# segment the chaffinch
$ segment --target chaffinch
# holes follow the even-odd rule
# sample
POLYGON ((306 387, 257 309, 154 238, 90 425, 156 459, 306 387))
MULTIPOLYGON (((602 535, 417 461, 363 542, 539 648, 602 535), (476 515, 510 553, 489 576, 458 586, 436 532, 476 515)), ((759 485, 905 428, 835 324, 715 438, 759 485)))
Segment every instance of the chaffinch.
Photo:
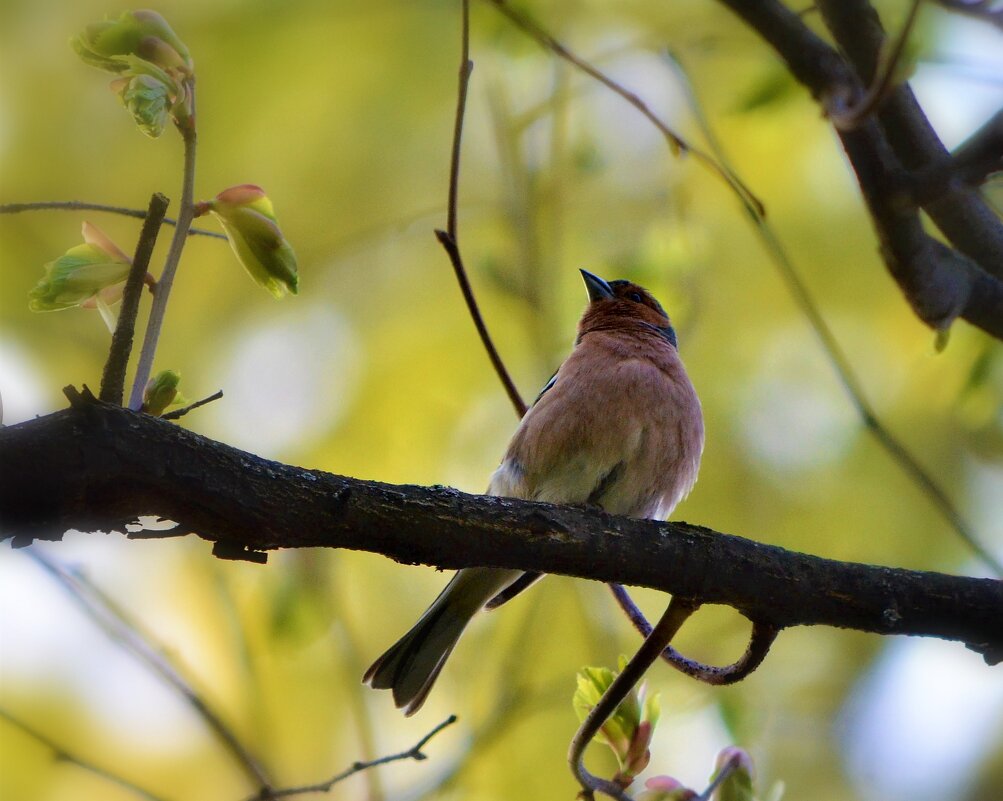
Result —
MULTIPOLYGON (((597 505, 610 513, 641 518, 665 519, 696 482, 704 439, 701 405, 679 357, 675 331, 660 304, 644 288, 624 280, 606 281, 582 269, 590 302, 580 321, 574 349, 542 391, 521 422, 490 482, 487 494, 563 504, 597 505)), ((363 680, 376 689, 392 689, 394 702, 409 716, 420 708, 467 624, 481 608, 493 608, 540 577, 520 571, 480 567, 460 570, 414 626, 370 667, 363 680)))

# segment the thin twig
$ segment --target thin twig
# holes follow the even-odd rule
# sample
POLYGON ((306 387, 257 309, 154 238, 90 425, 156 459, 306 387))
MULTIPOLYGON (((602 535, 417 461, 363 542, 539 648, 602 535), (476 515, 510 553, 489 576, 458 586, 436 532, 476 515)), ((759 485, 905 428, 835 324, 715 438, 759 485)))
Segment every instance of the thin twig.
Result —
POLYGON ((55 759, 73 764, 80 768, 100 777, 150 801, 166 801, 163 797, 156 794, 66 749, 4 709, 0 707, 0 717, 52 751, 55 759))
POLYGON ((195 124, 195 99, 194 76, 186 80, 186 88, 191 99, 191 113, 189 121, 180 129, 183 141, 184 151, 183 183, 178 215, 178 220, 164 267, 158 281, 128 405, 130 409, 137 410, 141 408, 144 389, 150 376, 171 289, 180 259, 195 212, 193 200, 194 196, 195 167, 197 136, 195 124))
POLYGON ((447 719, 437 725, 408 750, 367 761, 355 762, 348 768, 325 781, 314 784, 288 788, 263 790, 247 799, 247 801, 270 801, 274 799, 309 793, 325 793, 330 791, 333 786, 355 774, 383 764, 410 759, 420 762, 428 758, 421 750, 430 740, 443 730, 457 721, 457 715, 450 715, 447 719))
POLYGON ((182 417, 195 409, 220 399, 223 397, 223 391, 220 390, 215 393, 207 397, 192 403, 182 408, 161 415, 161 419, 168 420, 174 420, 182 417))
POLYGON ((906 19, 886 58, 880 63, 871 83, 864 95, 852 106, 829 110, 829 116, 834 126, 841 131, 849 131, 858 127, 861 123, 870 118, 895 87, 894 78, 917 18, 921 0, 913 0, 906 19))
MULTIPOLYGON (((821 313, 776 233, 765 219, 750 215, 751 222, 779 274, 815 333, 838 378, 862 422, 892 459, 929 499, 956 533, 980 559, 999 576, 1003 576, 1003 564, 982 544, 941 487, 912 454, 884 425, 871 405, 853 368, 821 313)), ((703 111, 686 71, 677 55, 668 52, 668 62, 680 76, 695 119, 716 158, 727 165, 728 159, 703 111)))
MULTIPOLYGON (((79 210, 105 212, 141 219, 145 219, 148 212, 138 209, 101 204, 82 201, 44 201, 40 202, 0 204, 0 214, 9 214, 45 210, 79 210)), ((191 227, 188 231, 188 235, 197 235, 226 240, 225 234, 215 231, 191 227)), ((162 223, 171 226, 176 226, 178 221, 169 217, 164 217, 162 223)))
POLYGON ((755 216, 765 217, 765 205, 735 174, 709 154, 691 145, 667 125, 640 97, 617 82, 593 65, 575 54, 533 20, 510 7, 505 0, 486 0, 521 30, 544 47, 605 86, 638 110, 663 135, 673 153, 689 153, 724 181, 736 194, 743 205, 755 216))
POLYGON ((134 338, 135 325, 140 299, 150 260, 169 201, 163 194, 155 193, 151 198, 146 218, 141 230, 132 265, 123 291, 121 307, 102 377, 99 397, 103 401, 117 405, 122 405, 126 372, 134 338))
MULTIPOLYGON (((767 623, 754 622, 750 640, 745 652, 740 659, 731 665, 723 667, 707 665, 688 658, 670 645, 666 646, 661 655, 663 660, 682 673, 705 683, 718 686, 736 683, 742 680, 759 667, 779 633, 779 629, 767 623)), ((612 583, 608 585, 621 608, 643 638, 650 635, 652 627, 623 586, 612 583)))
POLYGON ((27 554, 63 587, 81 610, 113 640, 148 667, 186 700, 208 727, 221 741, 248 778, 257 786, 268 789, 271 782, 264 770, 232 730, 212 708, 208 702, 164 655, 153 639, 113 601, 98 588, 81 575, 69 571, 33 548, 27 554))
POLYGON ((436 229, 435 234, 447 253, 453 266, 463 296, 476 328, 493 366, 518 416, 522 417, 528 409, 513 381, 507 371, 502 360, 495 347, 479 309, 467 276, 458 247, 447 232, 436 229))
POLYGON ((571 742, 568 758, 572 771, 583 790, 579 798, 592 800, 596 790, 620 801, 631 801, 619 784, 592 775, 583 765, 584 751, 601 727, 661 653, 683 624, 700 605, 674 595, 659 621, 639 649, 613 681, 586 717, 571 742))
POLYGON ((474 66, 469 56, 469 0, 462 0, 461 46, 461 63, 459 71, 459 81, 457 102, 451 151, 447 222, 447 232, 454 242, 458 242, 457 225, 458 191, 462 135, 464 121, 466 101, 470 77, 474 66))
POLYGON ((450 173, 446 231, 437 229, 434 234, 447 253, 468 309, 483 345, 496 372, 517 414, 521 418, 528 409, 506 368, 491 338, 473 293, 459 248, 457 224, 458 190, 461 142, 468 85, 473 66, 469 56, 469 0, 463 0, 462 8, 461 59, 458 94, 450 161, 450 173))

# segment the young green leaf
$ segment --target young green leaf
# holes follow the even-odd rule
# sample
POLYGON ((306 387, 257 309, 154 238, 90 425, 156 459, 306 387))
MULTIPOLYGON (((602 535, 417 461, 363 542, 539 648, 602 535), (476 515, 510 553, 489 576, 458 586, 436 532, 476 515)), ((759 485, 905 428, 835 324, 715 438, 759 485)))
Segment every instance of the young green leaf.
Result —
POLYGON ((284 237, 277 223, 271 202, 260 187, 249 183, 232 187, 220 193, 212 200, 198 204, 199 213, 212 212, 221 223, 236 256, 253 280, 278 299, 287 293, 296 294, 298 290, 298 268, 294 251, 284 237))

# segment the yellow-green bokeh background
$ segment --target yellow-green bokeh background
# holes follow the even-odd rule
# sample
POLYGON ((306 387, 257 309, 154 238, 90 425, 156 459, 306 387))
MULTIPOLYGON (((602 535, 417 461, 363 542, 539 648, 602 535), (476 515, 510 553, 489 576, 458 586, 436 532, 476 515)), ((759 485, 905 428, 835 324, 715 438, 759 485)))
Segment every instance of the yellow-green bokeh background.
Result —
MULTIPOLYGON (((443 227, 458 60, 457 2, 166 0, 157 6, 194 53, 198 77, 198 197, 247 181, 264 186, 300 259, 301 294, 277 303, 249 281, 221 241, 192 238, 175 285, 157 365, 180 370, 189 399, 224 389, 225 399, 184 419, 183 426, 271 458, 348 475, 481 491, 516 422, 481 348, 432 228, 443 227)), ((460 231, 472 281, 496 341, 524 395, 531 397, 567 352, 584 299, 577 268, 649 285, 675 319, 686 364, 703 400, 708 436, 700 482, 674 516, 731 533, 834 558, 952 572, 980 570, 933 506, 867 434, 808 325, 730 191, 692 158, 676 158, 635 110, 540 50, 485 4, 473 3, 473 73, 463 154, 460 231)), ((451 775, 430 797, 448 799, 571 799, 576 791, 563 760, 575 723, 570 703, 577 667, 611 663, 638 643, 603 587, 555 577, 477 625, 458 648, 423 713, 404 721, 384 695, 360 687, 363 668, 426 606, 445 577, 368 554, 314 552, 272 554, 267 567, 216 561, 196 538, 146 542, 77 533, 46 552, 77 564, 134 615, 186 669, 282 786, 319 781, 357 760, 403 749, 452 711, 462 720, 428 746, 428 762, 396 764, 338 786, 332 798, 413 798, 451 775)), ((676 74, 660 52, 669 45, 685 64, 708 117, 738 170, 767 205, 770 219, 886 424, 917 454, 996 554, 1003 550, 1003 366, 999 344, 961 323, 940 355, 884 270, 855 186, 826 122, 765 49, 712 1, 599 3, 553 0, 527 6, 564 41, 638 92, 686 136, 700 140, 676 74)), ((7 592, 0 652, 0 704, 65 746, 172 799, 240 799, 254 790, 190 711, 114 649, 22 553, 0 552, 7 592)), ((88 22, 122 9, 103 0, 5 0, 0 6, 0 202, 76 199, 143 208, 151 192, 179 193, 181 146, 173 131, 156 142, 140 135, 106 87, 108 77, 79 63, 65 41, 88 22)), ((785 632, 763 667, 737 688, 706 689, 659 665, 648 679, 662 694, 663 720, 651 766, 702 788, 716 745, 737 742, 754 754, 764 789, 782 779, 790 799, 874 798, 843 748, 856 730, 846 702, 890 646, 877 637, 827 628, 785 632)), ((107 214, 44 212, 0 216, 0 376, 9 422, 59 409, 65 383, 97 385, 109 337, 95 314, 79 311, 33 316, 25 301, 44 264, 78 241, 81 220, 92 220, 130 252, 139 223, 107 214)), ((60 761, 18 730, 0 721, 0 798, 11 801, 133 797, 60 761)), ((686 628, 680 646, 695 657, 722 664, 741 654, 748 626, 733 613, 711 608, 686 628)), ((983 752, 967 770, 972 801, 1003 794, 1003 725, 980 734, 983 752)), ((930 8, 921 19, 920 56, 945 59, 981 32, 930 8)), ((962 91, 935 97, 949 124, 977 113, 988 86, 973 78, 962 91)), ((958 644, 932 643, 936 657, 944 653, 980 681, 992 673, 958 644)), ((879 736, 893 747, 913 724, 889 718, 879 736)), ((904 4, 881 6, 894 28, 904 4)), ((658 613, 659 597, 639 593, 648 612, 658 613)))

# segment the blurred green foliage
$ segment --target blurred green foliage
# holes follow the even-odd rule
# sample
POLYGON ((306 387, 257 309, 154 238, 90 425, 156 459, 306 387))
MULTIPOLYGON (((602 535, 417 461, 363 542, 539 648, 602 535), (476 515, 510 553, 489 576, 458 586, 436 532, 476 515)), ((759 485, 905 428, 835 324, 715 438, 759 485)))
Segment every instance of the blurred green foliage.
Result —
MULTIPOLYGON (((225 241, 191 238, 175 285, 155 369, 179 369, 192 400, 223 389, 225 398, 184 418, 184 426, 272 458, 353 476, 482 490, 516 422, 474 333, 433 228, 443 226, 458 61, 459 17, 455 2, 166 0, 156 6, 189 47, 198 70, 198 200, 245 181, 262 185, 282 211, 283 231, 299 257, 300 295, 276 304, 244 278, 225 241)), ((759 540, 835 558, 957 572, 974 570, 968 553, 924 496, 867 435, 814 336, 727 188, 691 158, 672 158, 657 132, 620 100, 543 52, 484 3, 472 8, 474 68, 463 153, 459 236, 484 315, 524 396, 531 399, 569 348, 584 299, 576 268, 644 283, 660 298, 677 326, 683 356, 704 404, 708 434, 701 480, 676 517, 759 540)), ((575 788, 563 759, 576 722, 568 702, 582 664, 609 664, 638 641, 602 587, 553 577, 480 623, 464 638, 421 716, 407 720, 358 682, 366 665, 406 628, 445 582, 436 572, 351 552, 274 553, 267 567, 219 562, 194 538, 144 542, 72 534, 49 555, 78 562, 162 641, 283 786, 321 780, 357 760, 405 749, 451 711, 461 720, 428 745, 425 763, 400 763, 355 777, 330 794, 335 798, 573 798, 575 788)), ((783 74, 771 54, 718 5, 705 2, 542 0, 525 6, 557 36, 637 92, 688 138, 699 134, 663 47, 678 54, 731 161, 759 197, 887 425, 906 441, 997 553, 1003 540, 1003 361, 1000 344, 959 323, 944 354, 909 310, 877 257, 875 240, 838 146, 813 102, 783 74)), ((18 594, 0 644, 0 703, 60 742, 172 799, 240 799, 255 789, 170 692, 137 674, 20 554, 5 551, 0 562, 8 592, 18 594)), ((66 43, 84 24, 121 12, 104 0, 6 0, 0 7, 0 202, 79 199, 144 209, 152 191, 178 196, 182 146, 175 135, 152 141, 135 129, 100 73, 81 64, 66 43)), ((659 665, 647 677, 663 704, 650 769, 699 785, 721 746, 735 741, 753 754, 765 788, 782 778, 789 798, 834 801, 857 797, 841 752, 839 721, 848 697, 887 645, 878 638, 826 629, 785 632, 762 668, 737 688, 707 689, 659 665)), ((93 314, 31 315, 26 298, 47 263, 76 241, 82 218, 95 221, 128 252, 139 221, 92 213, 41 212, 0 216, 0 381, 9 423, 63 407, 63 384, 97 384, 110 337, 93 314)), ((127 793, 61 762, 18 730, 0 721, 0 798, 46 801, 130 798, 127 793)), ((741 654, 749 626, 728 610, 708 609, 683 628, 678 647, 693 657, 723 665, 741 654)), ((987 746, 971 798, 999 797, 1002 731, 987 746)), ((930 11, 920 52, 935 52, 942 13, 930 11)), ((616 771, 612 757, 595 749, 593 770, 616 771)), ((656 615, 663 600, 640 591, 645 609, 656 615)), ((162 235, 152 265, 162 265, 168 237, 162 235)), ((885 8, 892 25, 905 5, 885 8)))

